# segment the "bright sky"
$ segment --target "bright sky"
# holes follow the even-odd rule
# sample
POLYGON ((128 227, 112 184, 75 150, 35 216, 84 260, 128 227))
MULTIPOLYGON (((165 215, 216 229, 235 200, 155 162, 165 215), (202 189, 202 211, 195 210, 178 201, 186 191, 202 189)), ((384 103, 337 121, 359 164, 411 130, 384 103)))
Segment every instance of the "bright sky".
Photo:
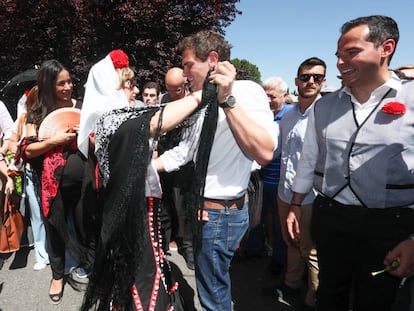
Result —
POLYGON ((403 65, 414 64, 414 0, 349 0, 345 1, 325 0, 287 0, 283 1, 273 0, 240 0, 236 7, 243 12, 226 30, 226 38, 233 47, 231 53, 231 58, 245 59, 258 67, 261 74, 262 81, 271 76, 280 76, 288 83, 291 93, 295 90, 294 80, 299 64, 306 59, 313 56, 323 59, 327 65, 327 86, 340 87, 340 81, 335 77, 338 73, 335 54, 339 35, 339 30, 343 23, 357 17, 369 15, 386 15, 391 17, 398 23, 400 32, 400 39, 390 67, 394 68, 403 65))

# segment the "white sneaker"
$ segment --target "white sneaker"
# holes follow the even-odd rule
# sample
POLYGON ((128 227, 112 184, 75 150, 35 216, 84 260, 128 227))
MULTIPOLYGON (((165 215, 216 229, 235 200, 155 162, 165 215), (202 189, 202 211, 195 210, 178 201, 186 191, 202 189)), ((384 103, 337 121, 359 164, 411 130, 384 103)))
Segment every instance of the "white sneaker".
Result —
POLYGON ((45 269, 47 266, 47 264, 42 263, 38 262, 34 264, 33 269, 33 270, 37 271, 45 269))

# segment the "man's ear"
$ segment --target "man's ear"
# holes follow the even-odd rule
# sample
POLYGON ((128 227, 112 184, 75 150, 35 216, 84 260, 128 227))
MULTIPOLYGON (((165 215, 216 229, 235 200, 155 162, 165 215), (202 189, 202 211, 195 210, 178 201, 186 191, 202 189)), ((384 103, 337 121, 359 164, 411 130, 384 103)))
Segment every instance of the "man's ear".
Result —
POLYGON ((217 52, 215 51, 210 51, 207 60, 208 60, 209 68, 211 69, 215 68, 219 60, 219 56, 217 52))
POLYGON ((395 45, 396 47, 395 40, 393 39, 386 39, 382 44, 383 51, 382 52, 382 56, 385 58, 389 58, 395 50, 395 45))

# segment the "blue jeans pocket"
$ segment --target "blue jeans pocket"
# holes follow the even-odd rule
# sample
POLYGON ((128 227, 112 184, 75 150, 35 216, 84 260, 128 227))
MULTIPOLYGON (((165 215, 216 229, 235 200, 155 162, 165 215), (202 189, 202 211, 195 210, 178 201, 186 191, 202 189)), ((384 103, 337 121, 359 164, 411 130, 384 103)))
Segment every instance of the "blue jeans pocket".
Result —
POLYGON ((243 237, 245 233, 248 228, 249 223, 248 221, 248 217, 244 217, 246 218, 241 221, 236 223, 237 222, 229 222, 228 225, 228 237, 227 241, 228 245, 228 249, 233 252, 237 249, 238 245, 243 237))
POLYGON ((235 211, 235 214, 230 216, 230 220, 227 224, 228 233, 227 240, 227 248, 232 252, 236 251, 237 247, 247 230, 249 226, 249 216, 247 212, 247 208, 235 211))

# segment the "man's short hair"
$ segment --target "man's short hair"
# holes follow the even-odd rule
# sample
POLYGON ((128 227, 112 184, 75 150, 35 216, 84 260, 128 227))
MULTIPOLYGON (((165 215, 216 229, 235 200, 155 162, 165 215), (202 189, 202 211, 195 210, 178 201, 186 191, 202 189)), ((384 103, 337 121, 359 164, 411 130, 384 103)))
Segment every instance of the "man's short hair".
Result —
POLYGON ((146 82, 143 87, 143 91, 144 90, 148 88, 151 89, 155 88, 157 92, 158 95, 160 92, 160 86, 157 82, 149 81, 150 82, 146 82))
POLYGON ((224 37, 216 32, 209 30, 204 30, 186 37, 179 43, 178 47, 178 51, 181 55, 185 49, 194 49, 196 57, 204 61, 207 59, 210 52, 213 51, 217 52, 219 56, 219 61, 223 61, 230 60, 230 47, 229 42, 225 41, 224 37))
MULTIPOLYGON (((393 39, 395 42, 395 47, 396 47, 399 40, 399 31, 398 26, 394 19, 387 16, 377 15, 371 15, 357 18, 349 21, 343 24, 341 28, 341 35, 342 35, 354 28, 363 25, 367 25, 369 29, 369 33, 367 39, 367 41, 374 43, 375 48, 378 48, 385 40, 389 39, 393 39)), ((389 63, 395 51, 394 48, 394 52, 390 56, 388 62, 389 63)))
POLYGON ((311 57, 302 62, 299 66, 297 73, 297 77, 300 75, 303 68, 309 66, 320 66, 324 67, 324 73, 326 73, 326 69, 327 67, 325 62, 321 59, 317 57, 311 57))

